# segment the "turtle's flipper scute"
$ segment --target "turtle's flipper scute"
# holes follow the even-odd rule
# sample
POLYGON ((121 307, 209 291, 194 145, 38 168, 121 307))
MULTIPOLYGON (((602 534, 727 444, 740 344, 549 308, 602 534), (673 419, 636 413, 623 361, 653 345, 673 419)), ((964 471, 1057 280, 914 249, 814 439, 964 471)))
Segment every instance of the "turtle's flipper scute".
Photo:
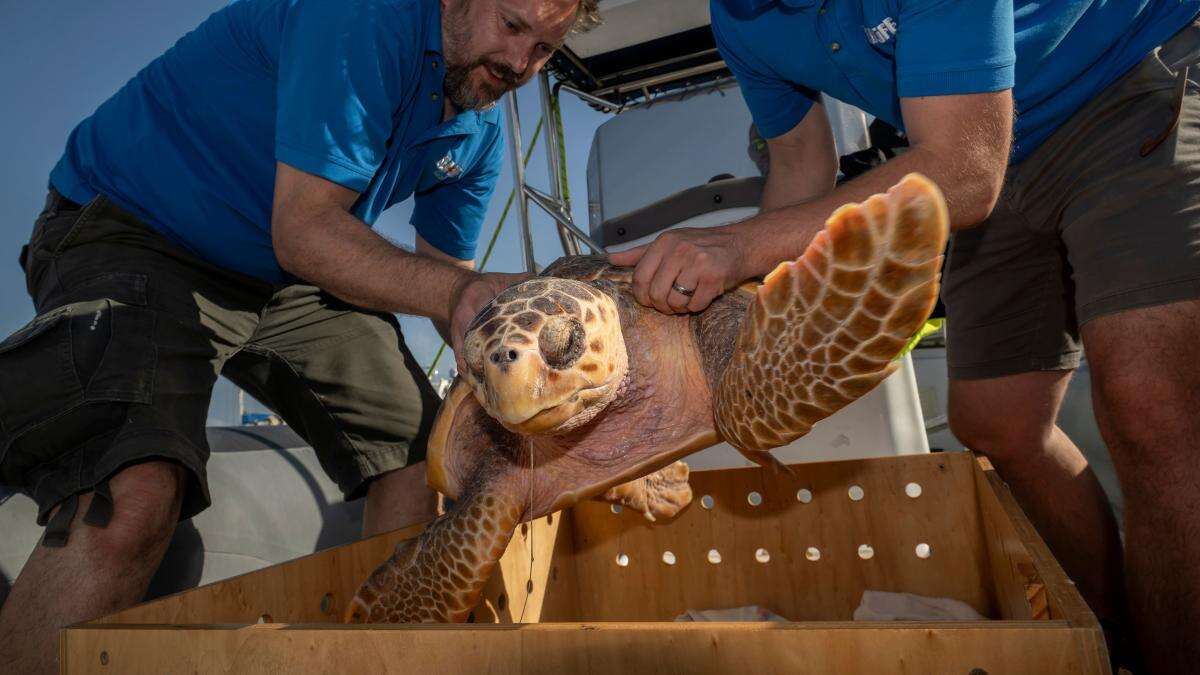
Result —
POLYGON ((688 482, 689 468, 683 461, 677 461, 663 469, 629 482, 612 487, 598 499, 616 504, 641 512, 647 520, 654 522, 659 518, 669 519, 685 508, 692 501, 692 491, 688 482))
POLYGON ((806 434, 815 424, 871 390, 899 366, 893 360, 927 318, 936 302, 942 255, 948 234, 948 213, 942 194, 931 181, 912 173, 884 195, 876 195, 861 204, 844 205, 834 213, 800 259, 780 264, 764 281, 744 320, 734 355, 721 377, 715 411, 720 434, 746 455, 784 445, 806 434))
MULTIPOLYGON (((476 605, 483 588, 504 551, 525 509, 519 500, 491 490, 486 485, 456 504, 452 510, 433 522, 417 538, 400 543, 392 556, 375 570, 351 601, 344 618, 346 623, 372 623, 463 622, 476 605)), ((501 481, 494 481, 488 485, 500 487, 501 481)))

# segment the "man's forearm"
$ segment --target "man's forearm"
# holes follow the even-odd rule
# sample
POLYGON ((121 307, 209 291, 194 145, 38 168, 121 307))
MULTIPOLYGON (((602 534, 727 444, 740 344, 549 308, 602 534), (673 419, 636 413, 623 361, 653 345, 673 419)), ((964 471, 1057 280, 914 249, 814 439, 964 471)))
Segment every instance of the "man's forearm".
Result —
POLYGON ((990 173, 971 166, 963 159, 947 161, 943 154, 915 146, 906 153, 821 196, 806 202, 765 211, 757 216, 729 226, 743 241, 761 243, 746 248, 748 276, 767 275, 780 261, 798 258, 823 226, 830 213, 844 204, 863 201, 875 194, 884 192, 910 172, 918 172, 930 178, 941 188, 947 199, 953 228, 970 227, 987 215, 995 188, 990 173))
POLYGON ((436 326, 448 327, 453 302, 463 287, 479 276, 476 272, 451 264, 408 252, 396 247, 356 218, 340 208, 333 206, 304 216, 317 222, 317 226, 291 228, 275 242, 280 264, 289 272, 349 303, 368 309, 418 315, 430 318, 436 326))
POLYGON ((761 211, 765 212, 809 201, 827 194, 834 188, 836 180, 836 165, 832 163, 827 165, 823 162, 813 162, 804 166, 791 166, 781 163, 777 166, 772 166, 765 183, 760 205, 761 211))

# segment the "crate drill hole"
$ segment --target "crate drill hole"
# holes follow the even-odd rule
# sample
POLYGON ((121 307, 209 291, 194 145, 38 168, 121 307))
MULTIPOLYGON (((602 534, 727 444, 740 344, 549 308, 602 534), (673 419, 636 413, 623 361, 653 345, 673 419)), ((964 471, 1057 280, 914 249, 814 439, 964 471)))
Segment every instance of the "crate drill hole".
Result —
POLYGON ((803 488, 797 491, 796 497, 799 502, 806 504, 811 502, 813 498, 812 491, 803 488))
POLYGON ((502 593, 497 597, 496 605, 499 611, 503 611, 506 607, 507 603, 507 598, 506 594, 502 593))
POLYGON ((926 543, 920 543, 915 548, 915 553, 918 558, 925 559, 929 558, 932 553, 930 545, 926 543))
POLYGON ((620 514, 624 508, 619 504, 612 504, 610 507, 611 512, 614 514, 620 514))
POLYGON ((710 563, 715 565, 721 563, 721 555, 719 551, 715 548, 709 550, 707 554, 707 558, 710 563))
POLYGON ((762 504, 762 498, 761 494, 756 491, 751 491, 747 496, 747 500, 750 505, 756 507, 762 504))
POLYGON ((858 547, 858 555, 861 559, 866 560, 873 558, 874 554, 874 548, 868 544, 863 544, 858 547))
POLYGON ((262 613, 258 618, 257 623, 262 624, 272 623, 273 619, 271 615, 267 613, 262 613))
POLYGON ((819 560, 821 556, 820 550, 816 547, 808 547, 805 553, 805 557, 810 561, 815 562, 819 560))
POLYGON ((853 501, 860 501, 865 497, 865 493, 862 487, 858 485, 852 485, 848 490, 848 496, 853 501))
POLYGON ((921 496, 922 492, 922 488, 920 484, 915 482, 910 482, 905 487, 905 492, 908 497, 915 499, 921 496))
POLYGON ((620 567, 627 567, 629 563, 629 556, 624 553, 619 553, 615 559, 616 564, 620 567))
POLYGON ((667 565, 671 566, 675 565, 676 561, 676 557, 673 552, 668 550, 663 552, 662 557, 662 562, 667 565))
POLYGON ((325 593, 320 600, 320 610, 322 614, 331 614, 333 607, 333 595, 330 593, 325 593))
POLYGON ((758 548, 755 552, 755 559, 760 563, 766 563, 770 561, 770 554, 766 549, 762 548, 758 548))
POLYGON ((714 506, 714 499, 709 495, 704 495, 701 499, 701 506, 707 510, 711 510, 714 506))

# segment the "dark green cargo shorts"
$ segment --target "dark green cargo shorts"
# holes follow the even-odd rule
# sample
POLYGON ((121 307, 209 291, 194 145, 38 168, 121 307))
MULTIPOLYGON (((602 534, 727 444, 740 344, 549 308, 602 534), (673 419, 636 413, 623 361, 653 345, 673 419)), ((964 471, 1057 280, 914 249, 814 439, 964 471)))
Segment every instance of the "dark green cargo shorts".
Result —
POLYGON ((211 265, 188 253, 101 196, 81 208, 52 191, 20 260, 39 316, 0 344, 0 482, 29 492, 38 504, 40 525, 56 505, 87 491, 106 494, 107 479, 126 465, 153 459, 178 463, 188 471, 181 519, 193 516, 210 505, 205 469, 208 453, 205 428, 212 388, 221 373, 276 412, 313 446, 322 465, 349 500, 361 496, 372 477, 425 459, 425 439, 440 401, 406 347, 394 316, 351 307, 309 285, 273 285, 211 265))
POLYGON ((1081 357, 1080 326, 1098 317, 1137 308, 1200 298, 1200 105, 1199 24, 1187 27, 1085 105, 1024 161, 1009 169, 999 202, 988 220, 976 227, 954 233, 945 274, 943 296, 947 309, 947 343, 950 377, 960 379, 992 378, 1027 372, 1076 368, 1081 357))

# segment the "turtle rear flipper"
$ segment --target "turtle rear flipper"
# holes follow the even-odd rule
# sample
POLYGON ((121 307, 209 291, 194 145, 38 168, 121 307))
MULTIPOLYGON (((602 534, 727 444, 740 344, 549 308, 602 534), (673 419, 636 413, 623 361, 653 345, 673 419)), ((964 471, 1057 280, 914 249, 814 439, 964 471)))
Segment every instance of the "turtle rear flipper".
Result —
POLYGON ((715 414, 720 434, 748 457, 788 443, 804 435, 816 424, 872 389, 899 366, 894 359, 931 313, 937 296, 942 254, 948 234, 948 212, 939 188, 923 177, 912 173, 885 194, 837 209, 798 261, 782 263, 766 277, 744 319, 734 355, 722 375, 717 393, 715 414))
POLYGON ((692 492, 688 482, 689 468, 683 461, 677 461, 672 464, 646 476, 612 487, 597 499, 641 512, 647 520, 654 522, 659 518, 672 518, 692 501, 692 492))

